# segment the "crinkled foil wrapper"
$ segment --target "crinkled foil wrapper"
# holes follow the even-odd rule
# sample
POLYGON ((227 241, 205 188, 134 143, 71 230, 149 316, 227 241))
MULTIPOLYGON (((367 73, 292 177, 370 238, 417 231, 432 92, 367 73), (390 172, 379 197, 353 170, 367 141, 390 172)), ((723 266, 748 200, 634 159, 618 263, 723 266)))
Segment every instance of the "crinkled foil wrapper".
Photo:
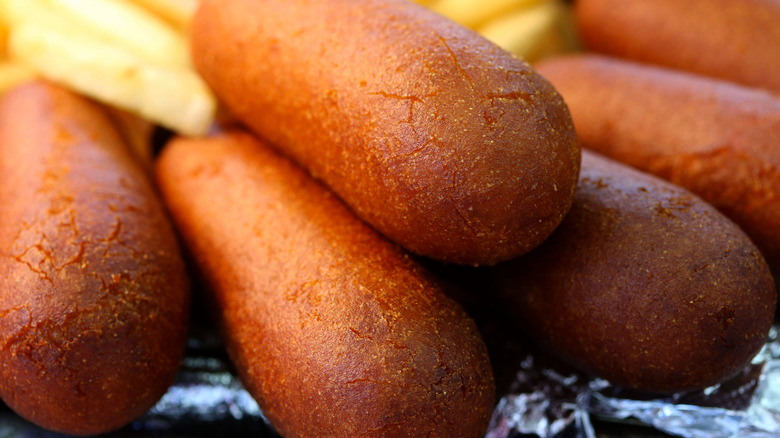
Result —
POLYGON ((599 436, 593 426, 593 420, 646 426, 669 435, 694 438, 721 438, 734 437, 767 438, 780 436, 780 341, 778 337, 778 327, 773 327, 763 348, 748 367, 730 380, 704 390, 658 398, 623 390, 601 379, 591 379, 577 373, 560 371, 541 360, 538 355, 528 354, 521 363, 508 393, 501 398, 494 412, 486 438, 508 438, 531 437, 552 438, 577 437, 594 438, 599 436))
MULTIPOLYGON (((504 387, 485 438, 567 438, 572 437, 595 438, 600 436, 593 422, 644 425, 647 429, 685 437, 746 437, 757 438, 780 436, 780 342, 776 326, 771 332, 767 343, 751 365, 736 377, 715 387, 694 393, 676 394, 667 398, 653 398, 621 390, 600 379, 591 379, 575 372, 567 371, 552 359, 539 353, 522 353, 511 366, 513 374, 504 387)), ((238 381, 216 335, 202 333, 191 340, 185 360, 175 383, 154 408, 141 418, 119 431, 106 435, 112 437, 220 437, 227 436, 280 437, 268 424, 257 404, 238 381)), ((29 438, 62 437, 21 420, 9 410, 0 411, 0 437, 29 438)), ((614 432, 609 436, 623 436, 614 432)))

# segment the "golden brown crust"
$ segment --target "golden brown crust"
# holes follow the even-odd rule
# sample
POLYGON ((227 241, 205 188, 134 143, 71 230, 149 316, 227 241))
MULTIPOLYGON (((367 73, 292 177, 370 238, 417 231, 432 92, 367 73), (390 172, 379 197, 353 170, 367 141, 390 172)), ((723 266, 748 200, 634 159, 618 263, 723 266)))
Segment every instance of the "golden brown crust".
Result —
POLYGON ((780 92, 780 57, 777 50, 780 44, 780 2, 772 0, 590 0, 577 0, 575 9, 579 32, 587 49, 606 54, 693 72, 780 92))
POLYGON ((780 126, 780 98, 770 93, 716 80, 595 55, 576 55, 541 62, 537 67, 561 92, 570 108, 583 146, 686 187, 712 204, 741 226, 762 250, 768 259, 780 260, 780 126))
POLYGON ((569 207, 579 167, 579 148, 567 110, 556 92, 526 64, 473 33, 411 2, 393 0, 352 2, 334 0, 321 2, 236 0, 204 2, 192 26, 193 58, 199 71, 238 118, 329 185, 358 215, 394 241, 415 252, 456 263, 489 264, 524 253, 541 242, 556 227, 569 207))
POLYGON ((149 180, 121 140, 105 113, 97 105, 53 85, 37 83, 13 91, 0 102, 0 245, 0 396, 16 412, 43 427, 71 434, 94 434, 117 429, 148 410, 171 385, 183 353, 186 336, 189 296, 184 268, 175 237, 149 180))
POLYGON ((655 392, 675 392, 709 386, 728 378, 746 366, 764 343, 775 312, 776 293, 770 272, 758 250, 737 226, 691 192, 584 150, 580 182, 571 211, 562 224, 544 244, 526 256, 497 266, 495 273, 500 277, 505 304, 541 344, 584 370, 626 387, 655 392))
POLYGON ((231 356, 246 386, 257 399, 266 415, 283 436, 483 436, 494 404, 494 385, 486 350, 472 320, 410 259, 353 215, 341 202, 297 167, 246 134, 235 132, 210 139, 177 139, 166 147, 157 164, 158 182, 183 237, 211 291, 231 356))

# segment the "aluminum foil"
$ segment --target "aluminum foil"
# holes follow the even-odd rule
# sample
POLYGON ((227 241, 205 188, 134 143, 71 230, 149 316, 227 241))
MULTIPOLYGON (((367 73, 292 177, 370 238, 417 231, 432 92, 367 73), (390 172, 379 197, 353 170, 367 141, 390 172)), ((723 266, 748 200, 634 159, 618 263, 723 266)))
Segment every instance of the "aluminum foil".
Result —
POLYGON ((501 398, 494 412, 486 438, 514 438, 536 436, 543 438, 581 437, 593 438, 597 436, 591 420, 621 423, 640 424, 664 433, 682 437, 699 438, 725 438, 734 437, 767 438, 780 436, 780 341, 778 337, 778 327, 773 327, 763 349, 742 372, 728 381, 701 391, 677 394, 662 398, 655 398, 621 389, 601 379, 591 379, 574 372, 560 372, 553 363, 541 363, 539 354, 528 354, 521 363, 509 392, 501 398))
POLYGON ((192 328, 184 360, 175 382, 157 404, 145 415, 125 428, 134 431, 139 436, 202 437, 249 436, 260 438, 280 438, 267 421, 257 403, 245 389, 238 378, 214 328, 207 325, 192 328))
MULTIPOLYGON (((485 438, 568 438, 572 437, 595 438, 600 435, 593 422, 639 425, 665 433, 684 437, 699 438, 744 437, 759 438, 780 436, 780 341, 776 326, 770 333, 766 344, 750 365, 730 380, 701 391, 676 394, 663 398, 655 398, 613 386, 605 380, 589 378, 524 345, 513 349, 510 356, 520 353, 518 361, 509 361, 507 368, 513 369, 512 378, 504 386, 485 438)), ((178 381, 152 411, 133 425, 138 430, 205 436, 225 436, 211 433, 216 430, 260 437, 276 437, 275 432, 265 421, 259 408, 237 380, 227 360, 215 344, 210 348, 195 348, 189 355, 178 381)))
MULTIPOLYGON (((771 332, 767 343, 751 364, 731 380, 701 391, 673 395, 665 398, 655 398, 614 387, 604 380, 589 378, 524 345, 512 348, 510 354, 495 356, 502 360, 512 357, 503 369, 512 371, 507 379, 498 374, 496 379, 505 381, 500 388, 503 395, 498 402, 485 438, 595 438, 602 435, 594 424, 641 424, 650 431, 654 430, 683 437, 700 438, 742 437, 759 438, 780 436, 780 343, 777 326, 771 332)), ((154 408, 141 418, 107 437, 217 437, 228 436, 279 437, 265 419, 259 407, 238 380, 217 338, 207 330, 191 339, 185 360, 175 383, 154 408)), ((29 438, 62 437, 21 420, 9 411, 0 411, 0 437, 29 438)), ((493 347, 506 348, 499 340, 493 347)))

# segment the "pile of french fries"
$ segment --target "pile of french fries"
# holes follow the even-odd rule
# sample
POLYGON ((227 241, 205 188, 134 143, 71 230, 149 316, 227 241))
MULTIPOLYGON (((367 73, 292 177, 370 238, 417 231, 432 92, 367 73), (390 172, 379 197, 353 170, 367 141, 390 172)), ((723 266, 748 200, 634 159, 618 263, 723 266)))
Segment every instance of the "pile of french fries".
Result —
POLYGON ((464 26, 472 29, 506 50, 522 57, 527 61, 532 62, 557 53, 576 50, 579 46, 572 21, 569 5, 562 0, 416 0, 422 4, 464 26))
MULTIPOLYGON (((188 27, 200 0, 0 0, 0 93, 33 78, 45 78, 150 123, 184 135, 202 135, 210 129, 217 111, 217 101, 207 86, 194 70, 189 57, 188 27)), ((417 0, 422 4, 482 34, 506 49, 531 61, 573 47, 567 9, 563 0, 417 0)))
POLYGON ((189 59, 187 29, 199 0, 0 0, 0 24, 2 28, 2 60, 0 64, 0 93, 33 77, 42 77, 171 130, 186 135, 206 134, 212 123, 217 105, 215 97, 194 70, 189 59))

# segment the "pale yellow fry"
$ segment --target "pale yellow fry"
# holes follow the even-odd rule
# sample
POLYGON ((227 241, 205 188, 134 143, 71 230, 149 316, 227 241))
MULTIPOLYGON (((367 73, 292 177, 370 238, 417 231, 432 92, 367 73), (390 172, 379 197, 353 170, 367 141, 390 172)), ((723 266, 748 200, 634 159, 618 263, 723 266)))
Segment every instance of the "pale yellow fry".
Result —
POLYGON ((567 48, 561 26, 564 10, 564 6, 556 1, 552 1, 539 4, 531 8, 519 10, 511 14, 493 20, 477 30, 483 36, 505 49, 531 62, 553 53, 563 51, 567 48))
POLYGON ((0 64, 0 95, 15 87, 25 82, 35 79, 36 75, 33 69, 23 64, 12 61, 2 61, 0 64))
POLYGON ((7 58, 7 47, 8 29, 4 23, 0 22, 0 59, 4 59, 7 58))
POLYGON ((44 0, 0 0, 0 16, 5 25, 9 28, 29 23, 35 26, 45 28, 56 32, 89 40, 100 41, 107 41, 102 34, 91 27, 79 22, 72 17, 55 9, 44 0))
POLYGON ((90 28, 104 40, 125 48, 155 64, 170 67, 190 67, 189 51, 184 35, 151 12, 130 2, 122 0, 40 0, 46 5, 76 26, 84 26, 90 28))
POLYGON ((487 21, 511 11, 531 7, 545 0, 439 0, 434 2, 430 5, 431 9, 441 14, 466 27, 474 28, 482 24, 487 21))
MULTIPOLYGON (((140 21, 133 19, 134 14, 128 14, 125 22, 125 13, 121 16, 114 14, 116 20, 125 23, 136 23, 137 29, 116 27, 107 31, 111 22, 100 22, 100 15, 109 15, 105 9, 98 8, 94 11, 74 11, 71 7, 81 0, 0 0, 0 20, 12 27, 23 23, 32 22, 41 27, 53 28, 66 33, 113 44, 121 48, 127 49, 150 61, 163 66, 178 67, 189 66, 189 54, 187 45, 183 35, 179 33, 152 14, 128 3, 130 8, 141 12, 140 21)), ((122 6, 113 12, 122 12, 122 6)), ((100 3, 105 0, 95 0, 100 3)))
POLYGON ((7 29, 28 20, 43 21, 49 22, 62 20, 51 8, 43 3, 44 0, 0 0, 0 20, 7 29))
POLYGON ((167 21, 178 29, 183 30, 187 29, 200 3, 200 0, 128 0, 147 9, 167 21))
POLYGON ((108 44, 38 26, 31 22, 12 27, 9 37, 9 49, 11 54, 31 66, 44 77, 101 101, 130 111, 181 134, 190 135, 200 135, 206 133, 213 120, 216 106, 216 100, 204 82, 192 70, 164 68, 150 64, 132 53, 120 50, 108 44))

